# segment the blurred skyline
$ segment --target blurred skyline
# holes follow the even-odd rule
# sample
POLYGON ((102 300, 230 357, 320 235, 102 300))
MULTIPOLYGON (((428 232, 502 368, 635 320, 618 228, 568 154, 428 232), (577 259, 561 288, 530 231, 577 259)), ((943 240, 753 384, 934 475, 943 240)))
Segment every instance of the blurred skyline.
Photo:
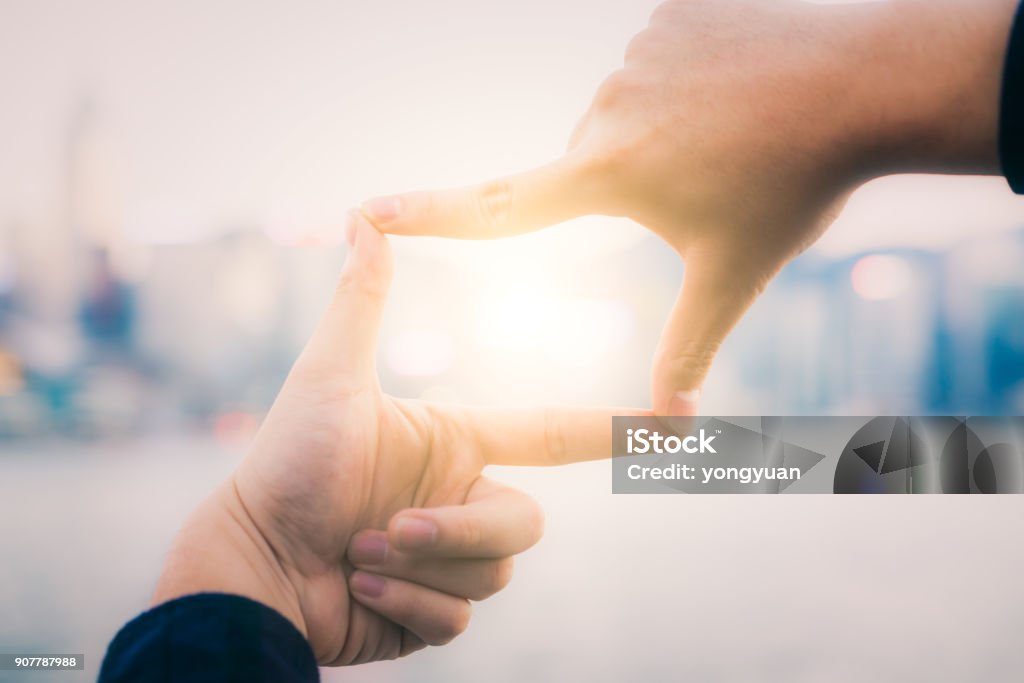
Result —
MULTIPOLYGON (((105 202, 97 184, 96 104, 87 98, 71 111, 65 143, 61 220, 49 228, 43 241, 31 224, 10 225, 0 284, 0 435, 37 436, 54 432, 80 436, 212 428, 216 434, 254 430, 329 297, 344 254, 335 234, 284 242, 256 225, 233 226, 200 240, 178 244, 145 244, 128 238, 118 228, 116 204, 105 202)), ((814 249, 786 268, 727 341, 709 379, 703 409, 708 414, 1016 413, 1024 409, 1024 281, 1018 265, 1024 257, 1024 222, 1014 230, 965 234, 956 250, 893 249, 838 256, 814 249)), ((669 248, 648 234, 611 252, 562 255, 503 253, 496 262, 479 254, 499 255, 500 243, 457 260, 418 247, 438 240, 398 240, 396 280, 382 330, 379 364, 384 388, 400 396, 485 404, 556 402, 646 405, 650 357, 684 268, 669 248)))
MULTIPOLYGON (((168 240, 143 238, 128 223, 100 100, 84 95, 68 110, 54 183, 55 208, 49 222, 9 221, 4 229, 0 281, 0 435, 132 433, 194 428, 252 433, 332 292, 343 255, 337 223, 326 222, 291 231, 265 217, 195 232, 197 225, 179 217, 187 235, 168 240)), ((856 242, 812 249, 787 268, 729 339, 707 383, 705 413, 907 413, 1015 413, 1024 409, 1024 284, 1018 265, 1024 253, 1024 206, 994 179, 906 177, 883 181, 857 196, 836 229, 878 211, 873 194, 893 209, 871 219, 876 226, 898 221, 910 235, 923 220, 939 227, 932 244, 846 253, 856 242), (895 190, 956 183, 974 192, 979 215, 966 219, 941 201, 915 214, 895 190)), ((400 396, 488 404, 559 402, 646 405, 649 361, 684 267, 662 242, 628 222, 597 218, 547 233, 490 243, 394 238, 399 265, 380 344, 383 386, 400 396)))

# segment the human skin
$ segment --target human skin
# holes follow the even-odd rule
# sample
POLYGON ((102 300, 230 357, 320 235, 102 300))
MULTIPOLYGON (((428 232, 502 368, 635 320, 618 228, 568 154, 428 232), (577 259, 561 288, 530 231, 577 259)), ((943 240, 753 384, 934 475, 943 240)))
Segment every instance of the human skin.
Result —
POLYGON ((482 410, 397 399, 383 393, 377 379, 374 356, 379 320, 391 275, 391 255, 387 239, 355 213, 348 229, 349 252, 333 301, 289 375, 247 455, 232 476, 191 515, 176 538, 153 597, 154 604, 197 592, 222 592, 243 595, 280 611, 307 637, 321 665, 345 665, 403 656, 428 644, 443 644, 465 629, 471 612, 467 598, 482 599, 503 588, 511 576, 511 556, 531 547, 542 534, 542 511, 530 497, 480 475, 487 464, 554 465, 611 455, 611 415, 648 414, 643 411, 571 409, 482 410))
POLYGON ((684 281, 660 341, 652 373, 652 405, 657 415, 695 415, 703 381, 725 336, 780 269, 819 238, 837 216, 850 192, 868 179, 901 172, 998 174, 998 115, 1004 59, 1017 0, 893 0, 867 4, 815 5, 789 0, 671 0, 657 7, 648 26, 627 45, 623 68, 607 78, 574 131, 565 156, 541 168, 470 187, 375 198, 362 208, 383 233, 489 239, 527 232, 585 214, 624 215, 659 234, 686 262, 684 281))

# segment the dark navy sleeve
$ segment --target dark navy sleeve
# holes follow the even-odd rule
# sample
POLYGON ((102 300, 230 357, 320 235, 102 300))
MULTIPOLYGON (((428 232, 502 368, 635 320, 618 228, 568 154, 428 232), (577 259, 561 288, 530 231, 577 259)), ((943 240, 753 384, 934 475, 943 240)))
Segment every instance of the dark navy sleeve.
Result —
POLYGON ((1018 9, 1008 50, 1004 78, 1000 128, 1000 152, 1004 173, 1014 191, 1019 194, 1024 194, 1024 2, 1018 9))
POLYGON ((258 602, 235 595, 208 593, 179 598, 160 605, 140 615, 123 627, 109 646, 100 671, 98 683, 224 683, 228 682, 305 683, 319 681, 318 670, 314 655, 307 641, 289 620, 274 610, 258 602))

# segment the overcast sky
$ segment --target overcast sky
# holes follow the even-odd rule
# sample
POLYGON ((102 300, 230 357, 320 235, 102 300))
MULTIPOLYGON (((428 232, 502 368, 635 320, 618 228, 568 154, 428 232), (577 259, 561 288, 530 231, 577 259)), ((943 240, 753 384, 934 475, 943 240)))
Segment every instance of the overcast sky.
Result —
MULTIPOLYGON (((337 223, 345 208, 374 193, 473 181, 542 163, 558 154, 602 77, 619 66, 624 45, 645 24, 654 0, 524 0, 512 3, 474 0, 274 3, 236 0, 140 3, 123 0, 83 3, 6 0, 0 15, 0 221, 53 222, 60 206, 62 165, 74 111, 88 98, 97 112, 90 136, 101 202, 115 207, 122 229, 134 239, 148 241, 184 241, 242 224, 299 231, 337 223)), ((827 251, 844 252, 887 243, 945 247, 963 235, 1024 225, 1024 206, 999 179, 901 179, 876 185, 855 198, 850 211, 822 244, 827 251)), ((601 221, 587 249, 611 248, 644 233, 601 221)))

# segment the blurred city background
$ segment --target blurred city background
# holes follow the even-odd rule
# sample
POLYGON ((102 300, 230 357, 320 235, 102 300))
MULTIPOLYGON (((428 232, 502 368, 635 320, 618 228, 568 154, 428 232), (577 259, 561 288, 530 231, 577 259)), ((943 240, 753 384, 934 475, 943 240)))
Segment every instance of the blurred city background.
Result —
MULTIPOLYGON (((180 518, 240 457, 329 296, 344 256, 340 223, 346 209, 377 193, 471 182, 544 162, 557 154, 601 78, 620 64, 623 46, 644 24, 655 2, 402 3, 170 3, 159 6, 128 3, 0 3, 0 539, 0 650, 86 651, 93 671, 116 626, 144 605, 163 551, 180 518)), ((917 630, 909 652, 928 659, 931 642, 973 624, 977 643, 934 660, 935 671, 972 671, 977 659, 999 680, 1014 661, 1004 634, 1023 626, 1014 571, 1024 556, 1003 540, 1022 531, 1020 502, 870 503, 611 500, 606 470, 595 463, 559 473, 512 471, 499 473, 542 499, 550 516, 548 540, 525 558, 510 593, 480 607, 479 628, 456 645, 403 662, 347 672, 349 680, 622 679, 638 666, 651 679, 677 672, 714 680, 848 680, 826 667, 837 658, 857 681, 883 662, 900 671, 900 647, 885 648, 866 661, 838 642, 855 627, 917 630), (899 599, 869 592, 856 571, 867 559, 924 578, 899 599), (734 619, 748 620, 731 641, 752 654, 721 664, 712 646, 734 619), (801 582, 804 573, 845 577, 837 594, 801 582), (959 534, 969 553, 949 562, 943 547, 946 532, 959 534), (982 595, 974 604, 941 607, 946 589, 982 595), (794 639, 760 631, 783 618, 794 639), (636 576, 633 553, 646 555, 651 574, 636 576), (646 650, 645 621, 662 649, 646 650), (860 526, 886 509, 872 534, 860 526), (664 651, 674 628, 681 647, 664 651), (836 642, 812 643, 824 631, 836 642)), ((1021 414, 1024 406, 1024 204, 999 179, 906 177, 877 181, 858 193, 827 238, 784 270, 726 343, 706 388, 704 411, 719 414, 1021 414)), ((384 389, 398 396, 491 405, 540 403, 647 405, 652 352, 683 273, 682 263, 663 243, 626 221, 591 217, 539 234, 490 244, 396 238, 396 276, 380 342, 380 372, 384 389)), ((0 680, 34 680, 28 675, 0 672, 0 680)))

